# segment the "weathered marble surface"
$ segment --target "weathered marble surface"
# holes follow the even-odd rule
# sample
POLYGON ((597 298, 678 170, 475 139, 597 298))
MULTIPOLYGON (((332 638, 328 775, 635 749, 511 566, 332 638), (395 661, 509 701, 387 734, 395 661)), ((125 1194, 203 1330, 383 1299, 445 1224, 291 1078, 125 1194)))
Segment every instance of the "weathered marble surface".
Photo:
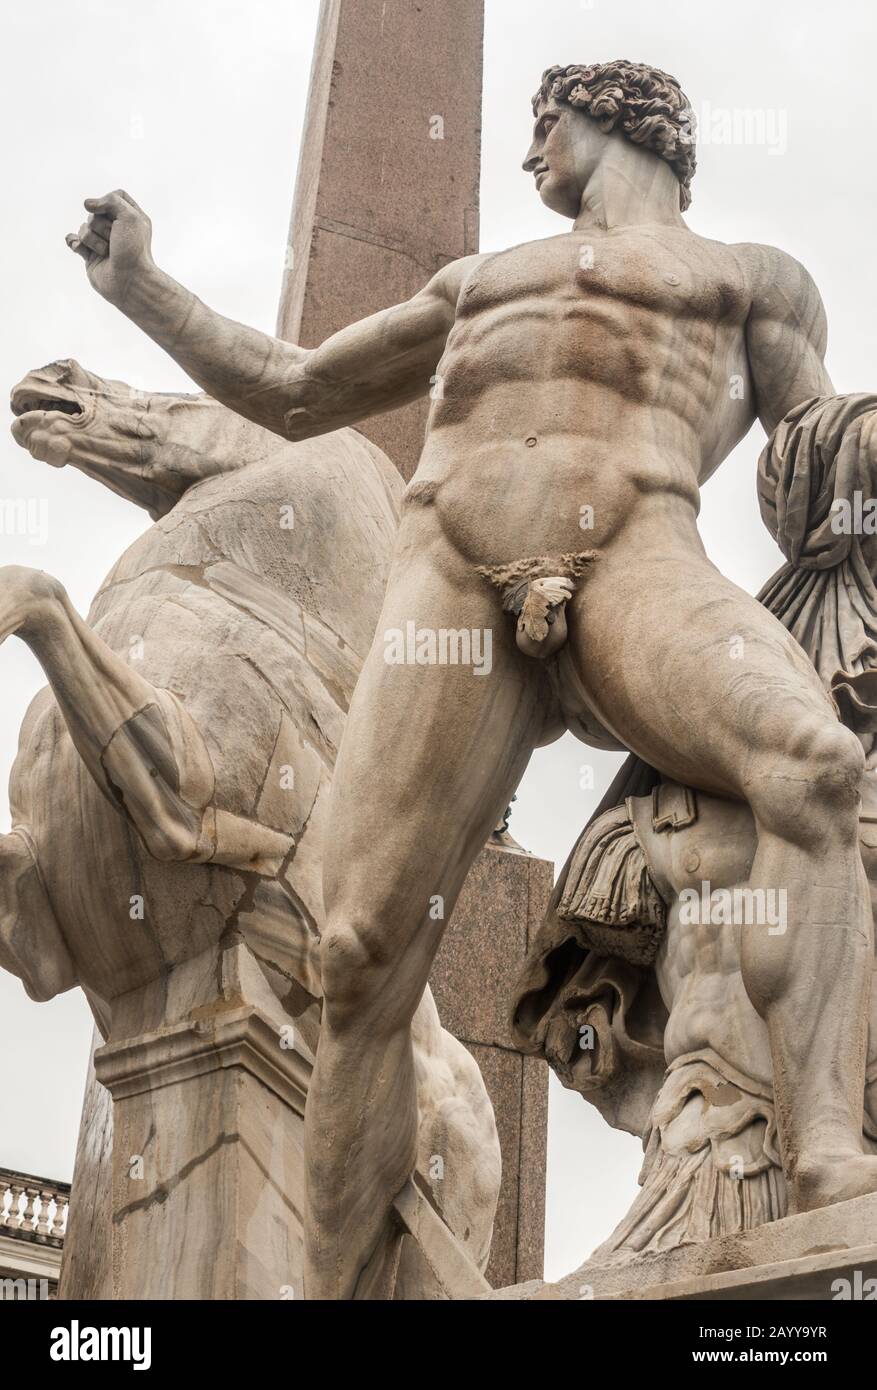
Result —
MULTIPOLYGON (((321 0, 276 329, 277 337, 311 348, 351 322, 398 303, 419 291, 425 275, 478 250, 484 0, 445 0, 440 4, 412 4, 410 0, 321 0)), ((547 1071, 542 1065, 484 1051, 474 1048, 495 1110, 502 1149, 503 1178, 488 1274, 492 1283, 542 1271, 542 1223, 547 1143, 542 1116, 547 1108, 547 1071), (522 1069, 526 1085, 514 1086, 522 1069)), ((442 978, 440 1015, 446 1028, 468 1042, 482 1035, 472 1022, 492 995, 496 1012, 506 1013, 511 937, 516 952, 522 945, 516 923, 529 913, 522 896, 508 900, 506 855, 481 856, 472 867, 450 929, 454 937, 478 932, 477 971, 469 975, 461 966, 442 978), (498 922, 502 911, 503 927, 492 938, 478 928, 485 919, 498 922)), ((420 398, 360 421, 357 428, 386 452, 406 480, 413 475, 423 444, 430 400, 420 398)), ((430 979, 444 971, 439 958, 430 979)), ((550 873, 546 864, 535 872, 541 878, 550 873)))
MULTIPOLYGON (((82 1112, 76 1150, 71 1198, 61 1268, 58 1297, 65 1300, 102 1301, 112 1299, 112 1173, 113 1127, 112 1098, 109 1092, 95 1079, 93 1056, 89 1060, 82 1112)), ((92 1052, 103 1043, 100 1033, 95 1026, 92 1042, 92 1052)))
MULTIPOLYGON (((743 949, 752 929, 780 938, 795 931, 795 896, 782 886, 759 898, 747 888, 758 847, 757 827, 750 807, 663 780, 655 769, 632 757, 618 776, 568 859, 515 991, 513 1038, 523 1050, 546 1057, 564 1084, 582 1093, 612 1124, 642 1136, 646 1152, 639 1195, 630 1211, 591 1259, 616 1262, 776 1221, 791 1209, 780 1149, 783 1093, 777 1090, 768 1026, 756 1009, 744 982, 743 949)), ((877 807, 875 667, 877 663, 877 545, 872 534, 827 523, 877 488, 877 396, 860 394, 808 400, 779 424, 759 459, 759 494, 766 523, 788 558, 758 598, 795 637, 868 761, 858 786, 858 848, 873 908, 877 900, 877 807)), ((872 954, 861 1127, 864 1154, 877 1152, 877 995, 872 954)), ((818 1010, 823 990, 816 969, 808 981, 817 1031, 826 1025, 818 1010)))

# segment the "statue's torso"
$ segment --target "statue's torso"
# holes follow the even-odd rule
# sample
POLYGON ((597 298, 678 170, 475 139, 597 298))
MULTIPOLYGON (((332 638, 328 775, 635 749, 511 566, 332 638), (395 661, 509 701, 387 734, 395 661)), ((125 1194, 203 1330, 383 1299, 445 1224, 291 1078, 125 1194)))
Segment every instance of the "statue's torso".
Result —
POLYGON ((668 504, 695 515, 699 485, 748 429, 754 417, 743 330, 751 301, 744 255, 681 229, 656 226, 566 234, 479 259, 460 289, 456 320, 438 368, 428 438, 415 481, 436 484, 430 518, 437 518, 454 544, 475 563, 504 563, 511 555, 581 548, 580 507, 590 504, 595 517, 588 541, 603 548, 668 504))

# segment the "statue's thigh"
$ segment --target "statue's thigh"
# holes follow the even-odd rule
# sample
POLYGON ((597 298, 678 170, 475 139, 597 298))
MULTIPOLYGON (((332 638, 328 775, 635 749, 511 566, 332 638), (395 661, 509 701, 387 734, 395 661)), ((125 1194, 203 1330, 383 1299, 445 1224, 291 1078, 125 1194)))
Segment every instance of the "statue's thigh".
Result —
POLYGON ((513 625, 488 586, 473 575, 466 585, 425 559, 396 570, 376 635, 353 697, 333 783, 326 856, 327 902, 341 892, 345 898, 365 891, 405 918, 432 893, 452 901, 470 864, 512 796, 541 730, 545 693, 543 672, 516 651, 513 625))
POLYGON ((762 763, 794 756, 801 729, 822 721, 836 722, 836 713, 811 662, 783 626, 765 608, 706 564, 693 574, 690 564, 669 562, 640 576, 631 570, 629 593, 615 591, 611 610, 596 588, 591 606, 587 584, 582 590, 573 633, 581 677, 596 712, 627 746, 668 777, 722 795, 746 797, 746 789, 762 763))

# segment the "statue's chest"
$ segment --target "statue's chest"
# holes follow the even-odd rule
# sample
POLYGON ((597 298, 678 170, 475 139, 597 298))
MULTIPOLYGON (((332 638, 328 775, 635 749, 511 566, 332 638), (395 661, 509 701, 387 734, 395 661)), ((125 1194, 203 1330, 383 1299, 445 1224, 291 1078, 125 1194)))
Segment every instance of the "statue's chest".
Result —
POLYGON ((673 233, 663 237, 643 232, 604 233, 596 232, 575 233, 518 247, 484 261, 465 285, 460 307, 462 316, 490 313, 509 306, 552 305, 575 312, 592 308, 598 314, 617 307, 672 317, 735 323, 744 321, 748 308, 748 292, 735 259, 725 248, 704 243, 689 234, 673 233))

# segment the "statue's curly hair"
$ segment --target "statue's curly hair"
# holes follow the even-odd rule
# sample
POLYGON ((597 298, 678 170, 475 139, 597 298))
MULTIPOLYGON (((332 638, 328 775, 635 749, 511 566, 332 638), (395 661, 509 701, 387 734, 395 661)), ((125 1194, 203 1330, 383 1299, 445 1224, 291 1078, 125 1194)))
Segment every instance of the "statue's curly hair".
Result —
POLYGON ((584 66, 551 67, 544 72, 540 88, 533 98, 533 111, 538 115, 539 105, 553 99, 582 110, 606 132, 616 129, 628 139, 652 150, 671 165, 680 183, 680 206, 684 211, 691 203, 690 185, 696 166, 695 141, 695 116, 689 101, 676 79, 661 70, 623 59, 584 66))

